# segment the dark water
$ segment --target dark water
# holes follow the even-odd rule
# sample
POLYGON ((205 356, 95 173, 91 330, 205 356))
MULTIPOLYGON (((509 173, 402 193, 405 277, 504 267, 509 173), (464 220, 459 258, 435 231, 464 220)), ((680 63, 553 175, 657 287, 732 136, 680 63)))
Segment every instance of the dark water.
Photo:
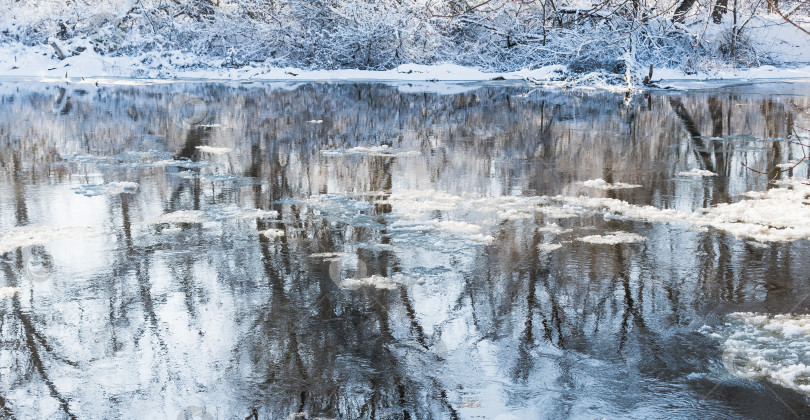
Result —
MULTIPOLYGON (((735 376, 722 361, 722 342, 698 330, 718 324, 730 312, 807 313, 810 248, 805 240, 761 243, 711 227, 610 217, 601 211, 547 203, 548 196, 603 198, 685 212, 742 200, 741 193, 775 187, 739 163, 767 171, 802 155, 800 147, 781 140, 810 119, 794 106, 810 108, 810 87, 802 84, 724 87, 686 92, 654 92, 629 98, 611 93, 543 92, 515 86, 482 86, 451 95, 377 84, 181 84, 135 85, 0 83, 0 288, 0 418, 408 419, 709 418, 809 418, 808 397, 762 378, 750 380, 735 376), (633 233, 645 239, 633 243, 595 244, 580 239, 616 231, 633 233), (642 186, 604 191, 582 183, 598 178, 642 186), (678 176, 691 168, 715 172, 711 177, 678 176)), ((808 176, 808 165, 802 164, 780 176, 808 176)))

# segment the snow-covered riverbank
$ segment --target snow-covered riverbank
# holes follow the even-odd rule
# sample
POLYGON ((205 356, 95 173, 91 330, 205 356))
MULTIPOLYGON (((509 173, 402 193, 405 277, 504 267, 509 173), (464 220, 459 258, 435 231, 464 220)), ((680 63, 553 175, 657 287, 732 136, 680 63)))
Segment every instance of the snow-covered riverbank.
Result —
MULTIPOLYGON (((578 58, 569 57, 556 62, 538 58, 537 64, 513 71, 492 71, 492 65, 471 66, 450 63, 438 64, 401 64, 388 70, 332 69, 305 68, 278 65, 279 61, 255 62, 236 66, 232 57, 224 58, 192 52, 184 48, 174 49, 156 48, 130 49, 128 55, 120 52, 99 53, 97 36, 79 36, 61 40, 51 37, 47 42, 31 45, 0 36, 0 79, 63 80, 148 80, 156 82, 182 80, 265 81, 386 81, 423 83, 440 82, 478 82, 494 80, 523 81, 546 87, 569 87, 626 90, 628 76, 631 81, 630 86, 641 87, 641 82, 647 74, 649 64, 654 64, 653 80, 661 80, 660 87, 685 87, 684 81, 779 79, 810 79, 810 38, 800 29, 787 24, 774 14, 753 17, 746 30, 746 44, 755 60, 743 65, 705 56, 682 55, 680 61, 671 59, 669 64, 642 60, 643 53, 636 53, 637 57, 615 59, 631 68, 630 72, 607 70, 598 66, 584 70, 578 58)), ((710 45, 721 43, 726 25, 709 25, 701 35, 701 42, 710 45)), ((453 92, 453 88, 428 89, 453 92)), ((606 56, 617 51, 605 51, 606 56)))
MULTIPOLYGON (((178 51, 144 54, 137 57, 111 57, 97 54, 89 46, 72 44, 63 49, 77 52, 61 60, 57 58, 52 47, 48 45, 30 47, 19 44, 0 44, 0 80, 77 81, 111 83, 131 83, 136 80, 155 83, 177 81, 361 81, 408 82, 415 89, 453 93, 459 89, 458 83, 500 80, 509 81, 526 81, 546 87, 572 87, 623 90, 625 86, 611 85, 603 72, 574 76, 565 65, 553 65, 530 70, 526 69, 509 72, 487 72, 476 68, 451 64, 429 65, 406 64, 384 71, 348 69, 336 70, 308 70, 291 67, 256 67, 226 68, 211 62, 201 65, 202 60, 192 55, 178 51)), ((677 88, 695 87, 697 81, 742 81, 772 79, 783 79, 787 80, 810 79, 810 65, 803 64, 780 67, 770 66, 742 69, 731 68, 687 74, 678 69, 654 69, 654 78, 663 86, 677 88)), ((642 79, 645 73, 639 69, 637 78, 642 79)), ((808 43, 808 57, 810 57, 810 43, 808 43)))

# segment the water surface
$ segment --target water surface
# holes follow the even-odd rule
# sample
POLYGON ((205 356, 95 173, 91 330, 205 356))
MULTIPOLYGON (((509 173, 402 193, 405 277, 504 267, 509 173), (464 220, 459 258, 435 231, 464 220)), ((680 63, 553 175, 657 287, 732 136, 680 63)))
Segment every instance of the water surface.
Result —
MULTIPOLYGON (((810 249, 806 239, 779 240, 787 231, 770 217, 803 211, 803 182, 768 184, 778 165, 802 158, 801 147, 786 140, 794 129, 810 126, 810 118, 796 107, 810 108, 808 84, 721 87, 683 92, 651 92, 629 98, 611 93, 545 92, 519 86, 468 86, 445 94, 426 92, 419 86, 372 84, 169 84, 140 86, 3 82, 0 89, 0 418, 416 419, 653 418, 810 418, 801 378, 783 383, 764 375, 744 375, 728 361, 727 314, 742 312, 795 316, 810 313, 810 249), (730 218, 716 206, 758 200, 763 224, 730 218), (740 164, 770 173, 761 176, 740 164)), ((778 176, 783 179, 810 175, 806 161, 778 176)))

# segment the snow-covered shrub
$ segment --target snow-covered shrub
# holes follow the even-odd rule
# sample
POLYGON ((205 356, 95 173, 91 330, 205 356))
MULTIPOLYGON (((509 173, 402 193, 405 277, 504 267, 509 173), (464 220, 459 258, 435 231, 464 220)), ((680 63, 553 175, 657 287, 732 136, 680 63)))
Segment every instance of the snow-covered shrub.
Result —
MULTIPOLYGON (((722 24, 714 24, 714 2, 696 2, 678 19, 673 19, 674 10, 685 3, 681 0, 653 0, 648 2, 611 0, 587 3, 576 0, 493 0, 478 2, 443 0, 86 0, 66 2, 61 0, 35 0, 31 2, 0 0, 0 42, 16 41, 31 45, 47 43, 52 39, 77 41, 101 54, 140 56, 147 61, 160 56, 197 56, 197 60, 173 58, 171 65, 236 67, 259 64, 329 69, 343 68, 390 69, 405 63, 428 64, 447 62, 501 71, 564 64, 580 78, 591 73, 620 75, 626 78, 649 66, 679 68, 692 72, 720 65, 759 65, 763 60, 746 32, 745 22, 767 9, 761 0, 741 0, 735 4, 739 22, 736 33, 732 27, 729 11, 720 15, 722 24)), ((801 13, 806 2, 785 0, 779 5, 789 13, 801 13)))
POLYGON ((748 35, 746 31, 735 30, 734 28, 729 28, 720 32, 715 41, 715 48, 720 57, 732 65, 745 67, 752 66, 761 65, 760 55, 753 41, 748 35))

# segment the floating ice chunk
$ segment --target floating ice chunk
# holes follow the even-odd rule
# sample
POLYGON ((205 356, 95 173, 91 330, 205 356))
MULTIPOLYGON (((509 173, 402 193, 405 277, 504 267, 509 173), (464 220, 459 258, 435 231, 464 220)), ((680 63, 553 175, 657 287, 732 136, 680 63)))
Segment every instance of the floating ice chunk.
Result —
POLYGON ((498 211, 497 214, 498 218, 504 220, 516 220, 533 218, 534 214, 528 212, 512 209, 508 209, 504 211, 498 211))
POLYGON ((382 204, 390 204, 399 212, 407 213, 436 211, 447 211, 456 209, 464 200, 462 197, 449 194, 445 192, 432 190, 409 190, 391 194, 387 200, 380 200, 375 203, 382 204))
POLYGON ((348 278, 344 279, 340 282, 340 286, 347 289, 356 289, 364 287, 372 287, 380 289, 386 289, 390 290, 395 289, 400 286, 400 282, 394 280, 388 277, 373 275, 372 276, 363 278, 348 278))
POLYGON ((418 151, 403 151, 391 147, 387 145, 382 145, 380 146, 373 146, 367 147, 359 146, 348 149, 342 149, 322 150, 321 153, 328 156, 355 155, 386 157, 418 156, 422 154, 418 151))
POLYGON ((553 251, 562 247, 562 244, 554 243, 541 243, 537 245, 537 247, 538 251, 543 252, 548 252, 553 251))
POLYGON ((472 234, 468 239, 474 242, 485 243, 490 243, 494 241, 494 237, 492 235, 476 234, 472 234))
POLYGON ((188 169, 205 167, 210 165, 210 162, 204 161, 194 161, 183 159, 169 159, 167 160, 162 160, 149 164, 142 166, 157 167, 176 167, 188 169))
POLYGON ((317 258, 332 259, 345 257, 350 255, 346 253, 334 252, 331 253, 328 252, 324 253, 320 253, 310 254, 309 257, 312 258, 317 258))
POLYGON ((769 244, 753 241, 746 241, 746 245, 747 244, 755 248, 765 249, 769 249, 770 247, 770 245, 769 244))
POLYGON ((722 340, 723 353, 722 358, 724 366, 730 373, 744 379, 763 379, 810 395, 810 315, 770 315, 755 313, 732 313, 727 316, 725 325, 721 327, 712 335, 722 340))
POLYGON ((0 287, 0 298, 11 297, 20 292, 20 288, 18 287, 0 287))
POLYGON ((84 227, 60 227, 38 226, 24 226, 15 228, 7 233, 0 234, 0 254, 12 251, 20 247, 43 245, 56 240, 67 238, 75 238, 90 237, 98 235, 98 232, 92 230, 84 227))
POLYGON ((606 244, 611 245, 623 243, 632 243, 644 241, 646 238, 643 237, 634 233, 624 232, 610 232, 605 235, 591 235, 579 238, 577 239, 580 241, 593 244, 606 244))
POLYGON ((682 176, 682 177, 686 176, 697 177, 708 177, 717 176, 717 174, 710 171, 694 168, 689 171, 684 171, 677 173, 677 176, 682 176))
POLYGON ((749 192, 744 192, 739 195, 750 198, 764 198, 767 192, 765 191, 747 191, 749 192))
POLYGON ((136 192, 139 186, 137 182, 109 182, 111 183, 99 184, 91 184, 81 185, 72 189, 78 194, 87 196, 89 197, 103 195, 132 194, 136 192))
POLYGON ((198 146, 196 147, 200 152, 205 153, 216 155, 224 154, 228 153, 232 150, 231 148, 219 147, 215 147, 204 145, 202 146, 198 146))
POLYGON ((269 229, 262 232, 260 233, 264 236, 271 239, 277 238, 285 236, 285 232, 283 230, 279 229, 269 229))
POLYGON ((240 208, 241 212, 238 216, 239 218, 244 219, 260 218, 265 219, 269 218, 274 219, 278 217, 279 213, 274 210, 250 209, 241 209, 240 208))
POLYGON ((565 206, 562 207, 548 206, 538 208, 539 212, 543 213, 546 217, 554 219, 560 219, 578 217, 579 213, 573 209, 569 207, 565 206))
POLYGON ((600 178, 599 179, 589 180, 583 182, 582 184, 587 187, 592 188, 604 190, 625 189, 639 188, 642 185, 622 183, 620 182, 609 183, 604 180, 600 178))
POLYGON ((198 223, 234 220, 240 220, 260 218, 267 219, 275 219, 279 213, 273 210, 249 209, 244 209, 234 205, 226 206, 208 208, 204 211, 196 210, 181 210, 164 214, 145 223, 150 224, 157 224, 198 223))
POLYGON ((544 225, 536 229, 540 232, 553 234, 558 235, 572 232, 572 229, 565 229, 561 228, 558 224, 554 223, 544 225))
POLYGON ((734 203, 727 203, 703 210, 703 214, 682 212, 670 209, 661 209, 651 206, 638 206, 618 199, 557 196, 552 199, 569 207, 593 211, 608 211, 612 217, 649 222, 684 222, 699 226, 710 226, 723 231, 760 242, 789 241, 810 237, 810 203, 806 203, 805 196, 810 195, 810 186, 807 179, 792 178, 780 181, 780 185, 790 188, 775 188, 758 195, 759 199, 745 200, 734 203))
POLYGON ((199 173, 194 171, 188 170, 184 170, 186 171, 180 171, 174 174, 176 176, 185 179, 193 179, 199 176, 199 173))
POLYGON ((204 219, 204 215, 202 211, 196 210, 180 210, 175 212, 166 213, 158 217, 147 222, 147 224, 172 224, 189 223, 187 224, 203 223, 204 219))
POLYGON ((481 230, 481 226, 461 221, 436 221, 433 223, 436 229, 444 232, 459 233, 476 233, 481 230))
POLYGON ((791 168, 798 165, 799 161, 798 161, 792 160, 794 161, 784 162, 786 163, 777 164, 776 167, 783 169, 791 168))

